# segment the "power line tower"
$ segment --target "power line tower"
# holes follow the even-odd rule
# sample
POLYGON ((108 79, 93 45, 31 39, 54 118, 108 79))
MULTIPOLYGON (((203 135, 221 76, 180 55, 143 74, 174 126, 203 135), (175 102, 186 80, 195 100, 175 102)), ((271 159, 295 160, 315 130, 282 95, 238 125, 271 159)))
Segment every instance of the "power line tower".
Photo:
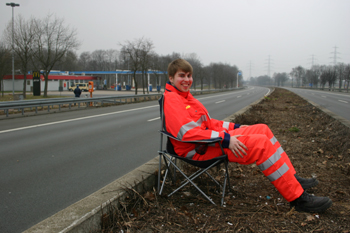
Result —
POLYGON ((248 65, 249 69, 249 81, 252 77, 252 74, 251 76, 252 72, 252 67, 253 65, 251 60, 250 60, 248 65))
POLYGON ((310 59, 308 60, 311 60, 311 69, 314 65, 315 63, 315 59, 317 62, 317 60, 314 55, 315 54, 312 54, 310 59))
POLYGON ((329 57, 333 59, 333 65, 335 66, 337 63, 337 58, 341 58, 336 55, 341 53, 337 52, 337 48, 335 45, 334 50, 335 51, 330 53, 332 54, 333 53, 333 57, 329 57))
POLYGON ((271 76, 270 77, 271 68, 271 59, 269 54, 267 61, 267 74, 270 78, 271 76))

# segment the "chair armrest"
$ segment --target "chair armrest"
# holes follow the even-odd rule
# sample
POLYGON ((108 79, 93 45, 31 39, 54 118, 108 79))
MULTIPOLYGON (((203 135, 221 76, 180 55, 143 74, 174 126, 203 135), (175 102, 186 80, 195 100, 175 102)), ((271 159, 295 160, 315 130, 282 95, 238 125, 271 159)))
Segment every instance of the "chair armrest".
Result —
POLYGON ((188 141, 183 141, 176 137, 175 137, 169 133, 165 131, 161 131, 159 132, 166 136, 178 141, 180 141, 186 143, 201 143, 205 144, 209 143, 208 144, 220 142, 222 141, 222 138, 220 137, 209 139, 200 140, 188 141))

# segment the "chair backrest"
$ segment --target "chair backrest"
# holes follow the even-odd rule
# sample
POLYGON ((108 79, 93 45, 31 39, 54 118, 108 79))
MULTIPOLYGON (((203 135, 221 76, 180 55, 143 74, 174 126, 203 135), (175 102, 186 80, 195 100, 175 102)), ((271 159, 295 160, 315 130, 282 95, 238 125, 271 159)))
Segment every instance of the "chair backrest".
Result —
MULTIPOLYGON (((158 101, 159 103, 160 109, 161 127, 161 128, 160 132, 166 135, 166 136, 178 141, 182 141, 180 139, 170 133, 166 130, 166 121, 164 113, 164 103, 165 99, 164 94, 163 94, 158 101)), ((187 141, 183 141, 183 142, 192 143, 215 143, 220 141, 222 140, 221 136, 216 138, 207 139, 203 140, 187 141)))
POLYGON ((167 152, 171 154, 176 155, 174 148, 169 138, 170 137, 176 139, 175 137, 168 132, 167 133, 166 127, 164 113, 164 95, 163 95, 159 98, 158 103, 159 101, 160 110, 161 128, 160 133, 161 131, 161 145, 162 143, 162 138, 164 134, 167 136, 166 148, 167 152))
POLYGON ((212 163, 213 163, 213 161, 219 160, 226 156, 223 150, 221 143, 222 138, 220 137, 212 139, 203 140, 197 141, 186 141, 188 143, 198 143, 203 144, 219 143, 220 147, 222 151, 223 155, 206 161, 201 161, 193 160, 189 158, 182 157, 177 155, 174 149, 173 145, 170 140, 170 138, 175 139, 173 140, 182 141, 178 138, 169 133, 166 129, 164 110, 164 101, 165 99, 163 94, 162 97, 158 100, 160 107, 161 129, 160 131, 161 135, 161 142, 160 149, 162 152, 163 140, 163 136, 164 134, 167 138, 166 147, 166 151, 173 156, 174 156, 189 163, 198 167, 206 167, 212 163))
POLYGON ((163 131, 167 128, 165 126, 164 111, 164 93, 159 99, 158 101, 160 108, 159 107, 160 112, 161 126, 161 131, 163 131))

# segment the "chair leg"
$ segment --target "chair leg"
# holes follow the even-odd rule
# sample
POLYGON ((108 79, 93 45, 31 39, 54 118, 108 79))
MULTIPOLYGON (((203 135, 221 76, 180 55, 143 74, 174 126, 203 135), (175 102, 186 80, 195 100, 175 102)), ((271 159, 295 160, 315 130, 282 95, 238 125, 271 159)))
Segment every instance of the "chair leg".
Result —
POLYGON ((229 179, 228 173, 227 169, 225 173, 224 183, 222 191, 222 193, 221 206, 223 206, 224 202, 225 193, 226 189, 226 184, 228 179, 229 179))
POLYGON ((225 161, 225 166, 226 170, 225 174, 224 183, 222 197, 221 202, 221 206, 223 206, 224 202, 225 193, 226 189, 226 182, 228 185, 228 190, 231 191, 230 181, 229 177, 228 168, 228 161, 225 161))
MULTIPOLYGON (((208 167, 204 169, 200 169, 189 177, 185 176, 183 172, 179 169, 179 173, 180 172, 186 177, 187 181, 180 186, 177 190, 181 189, 183 187, 188 184, 188 183, 192 181, 202 174, 208 172, 206 171, 213 167, 218 163, 221 161, 218 161, 214 163, 208 167)), ((208 175, 211 177, 213 176, 208 175)), ((212 179, 216 180, 213 178, 212 178, 212 179)))
POLYGON ((207 171, 205 172, 213 181, 214 182, 221 188, 222 188, 222 186, 213 176, 212 178, 212 174, 211 176, 207 171))
POLYGON ((183 175, 186 180, 187 178, 187 182, 183 184, 175 190, 170 194, 167 196, 169 197, 186 185, 186 184, 191 183, 205 198, 213 204, 216 205, 195 183, 192 180, 196 178, 208 169, 216 164, 215 162, 212 166, 211 166, 207 168, 199 174, 192 179, 191 179, 182 172, 180 168, 175 165, 173 161, 170 160, 172 159, 167 158, 170 163, 183 175))
MULTIPOLYGON (((160 196, 162 194, 163 188, 165 184, 166 179, 169 171, 171 177, 170 162, 168 164, 167 160, 166 155, 162 154, 163 158, 164 158, 164 162, 166 166, 166 170, 163 178, 163 182, 161 186, 160 191, 158 192, 160 196)), ((159 176, 159 184, 160 182, 160 175, 159 176)), ((174 182, 173 178, 172 181, 174 182)), ((162 173, 158 173, 160 174, 162 173)))
POLYGON ((227 177, 228 189, 230 191, 231 191, 230 178, 229 179, 228 165, 228 161, 229 160, 225 161, 225 165, 227 177))
POLYGON ((160 195, 160 187, 161 173, 162 158, 162 154, 159 154, 159 165, 158 176, 158 180, 157 191, 160 195))

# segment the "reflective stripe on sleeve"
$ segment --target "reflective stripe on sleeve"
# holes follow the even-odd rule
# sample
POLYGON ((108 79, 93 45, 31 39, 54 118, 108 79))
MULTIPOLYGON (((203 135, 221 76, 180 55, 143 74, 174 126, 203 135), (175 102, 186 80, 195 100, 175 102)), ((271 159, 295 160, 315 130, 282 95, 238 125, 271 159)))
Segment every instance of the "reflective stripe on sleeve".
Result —
POLYGON ((279 147, 275 153, 266 160, 266 161, 259 165, 258 166, 261 170, 262 171, 263 171, 269 168, 270 167, 281 158, 281 154, 285 151, 281 148, 283 147, 279 147))
POLYGON ((183 137, 189 130, 190 130, 196 127, 201 126, 202 122, 207 121, 207 119, 205 115, 202 115, 198 120, 197 122, 192 121, 186 124, 181 127, 179 132, 177 136, 181 141, 183 137))
POLYGON ((269 182, 272 182, 278 179, 284 175, 289 169, 288 165, 285 162, 279 169, 270 175, 266 177, 271 181, 269 182))
POLYGON ((222 127, 228 130, 229 128, 229 124, 231 123, 227 122, 224 122, 222 127))
POLYGON ((219 137, 219 132, 214 131, 212 130, 211 138, 215 138, 219 137))
POLYGON ((196 123, 193 121, 190 122, 182 126, 177 136, 177 139, 178 137, 181 141, 183 137, 186 132, 198 126, 197 123, 196 123))
POLYGON ((274 135, 273 138, 270 139, 270 140, 273 145, 277 142, 277 139, 274 135))

